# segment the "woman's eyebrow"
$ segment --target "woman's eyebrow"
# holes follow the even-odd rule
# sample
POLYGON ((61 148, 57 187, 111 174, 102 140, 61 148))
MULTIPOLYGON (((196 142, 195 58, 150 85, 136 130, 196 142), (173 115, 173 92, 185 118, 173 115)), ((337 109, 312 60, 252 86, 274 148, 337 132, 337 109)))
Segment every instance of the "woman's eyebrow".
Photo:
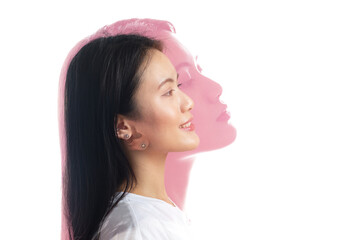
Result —
MULTIPOLYGON (((162 81, 158 87, 158 90, 165 84, 169 82, 175 82, 175 80, 171 78, 167 78, 166 80, 162 81)), ((179 76, 179 75, 177 72, 177 81, 179 76)))

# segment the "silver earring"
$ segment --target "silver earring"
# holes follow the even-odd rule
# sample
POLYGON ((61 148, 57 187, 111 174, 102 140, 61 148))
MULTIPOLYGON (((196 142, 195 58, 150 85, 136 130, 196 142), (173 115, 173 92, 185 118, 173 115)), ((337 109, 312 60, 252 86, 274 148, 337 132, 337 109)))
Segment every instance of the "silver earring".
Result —
POLYGON ((145 148, 146 146, 143 142, 141 145, 142 148, 145 148))
POLYGON ((126 133, 124 137, 127 139, 129 138, 129 135, 127 134, 126 133))

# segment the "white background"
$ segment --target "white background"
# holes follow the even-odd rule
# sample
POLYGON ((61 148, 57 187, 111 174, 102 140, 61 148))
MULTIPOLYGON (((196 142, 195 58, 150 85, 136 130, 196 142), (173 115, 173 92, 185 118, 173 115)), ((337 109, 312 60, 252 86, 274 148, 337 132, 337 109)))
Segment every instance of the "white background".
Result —
POLYGON ((222 98, 232 115, 230 121, 237 129, 237 140, 226 148, 199 155, 192 171, 188 193, 187 212, 197 230, 198 239, 360 239, 360 93, 360 9, 356 1, 215 1, 143 1, 9 1, 0 3, 0 112, 0 146, 1 239, 60 239, 60 156, 57 119, 57 91, 60 69, 69 50, 80 40, 105 25, 125 18, 158 18, 174 23, 179 38, 198 58, 204 74, 221 84, 223 88, 222 98))

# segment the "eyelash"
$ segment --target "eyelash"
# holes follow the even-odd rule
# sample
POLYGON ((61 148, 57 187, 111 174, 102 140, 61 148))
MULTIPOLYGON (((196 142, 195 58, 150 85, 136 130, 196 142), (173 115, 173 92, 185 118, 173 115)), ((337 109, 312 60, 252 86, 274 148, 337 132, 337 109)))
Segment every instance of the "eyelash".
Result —
MULTIPOLYGON (((169 96, 171 96, 167 94, 170 93, 175 90, 172 90, 174 89, 171 90, 164 95, 169 96)), ((183 84, 181 83, 177 85, 178 88, 183 84)))

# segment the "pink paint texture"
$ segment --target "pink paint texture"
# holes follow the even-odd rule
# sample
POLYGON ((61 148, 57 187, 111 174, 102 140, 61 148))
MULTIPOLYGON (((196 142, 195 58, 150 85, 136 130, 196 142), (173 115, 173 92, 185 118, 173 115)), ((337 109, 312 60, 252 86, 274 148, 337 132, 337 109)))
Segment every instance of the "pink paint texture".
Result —
MULTIPOLYGON (((169 153, 166 161, 165 178, 166 189, 169 196, 182 210, 185 206, 186 192, 190 172, 197 153, 222 148, 232 143, 236 137, 236 130, 228 121, 230 117, 230 113, 226 110, 227 106, 218 100, 222 92, 222 87, 216 82, 208 78, 201 74, 201 70, 194 57, 179 41, 176 37, 175 29, 171 22, 151 19, 130 19, 116 22, 110 25, 105 26, 100 29, 94 34, 82 40, 71 50, 66 59, 61 72, 59 84, 58 108, 59 133, 61 149, 62 172, 64 171, 65 157, 65 146, 64 113, 63 105, 64 99, 64 89, 67 69, 71 60, 82 47, 89 42, 97 38, 122 34, 127 34, 134 33, 162 40, 165 46, 164 53, 170 60, 179 74, 179 83, 183 83, 181 89, 194 100, 194 107, 191 111, 194 117, 193 122, 195 126, 195 131, 198 135, 200 139, 200 144, 195 150, 183 152, 173 152, 169 153)), ((64 218, 62 213, 62 220, 61 239, 67 239, 64 218)), ((224 59, 218 59, 218 61, 223 63, 224 59)))

